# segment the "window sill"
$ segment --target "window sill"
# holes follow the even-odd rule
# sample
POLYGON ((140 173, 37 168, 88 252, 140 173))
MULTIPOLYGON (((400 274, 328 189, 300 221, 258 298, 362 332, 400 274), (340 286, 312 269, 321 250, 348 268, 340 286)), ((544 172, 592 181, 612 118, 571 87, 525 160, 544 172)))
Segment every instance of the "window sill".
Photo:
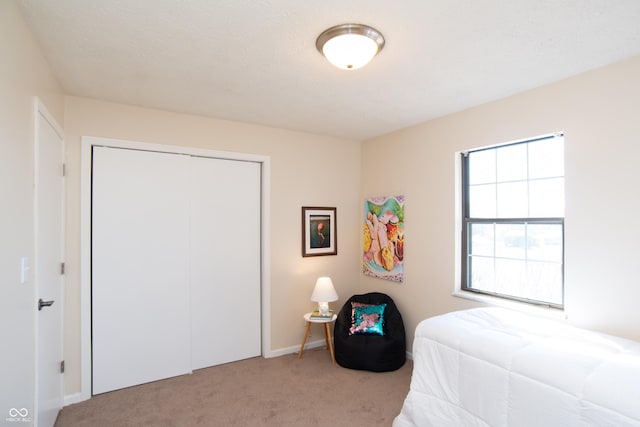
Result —
POLYGON ((494 306, 502 307, 529 314, 555 320, 567 320, 568 316, 564 310, 552 308, 548 308, 520 302, 507 300, 502 298, 479 294, 472 292, 468 292, 460 290, 457 290, 452 293, 452 296, 475 301, 494 306))

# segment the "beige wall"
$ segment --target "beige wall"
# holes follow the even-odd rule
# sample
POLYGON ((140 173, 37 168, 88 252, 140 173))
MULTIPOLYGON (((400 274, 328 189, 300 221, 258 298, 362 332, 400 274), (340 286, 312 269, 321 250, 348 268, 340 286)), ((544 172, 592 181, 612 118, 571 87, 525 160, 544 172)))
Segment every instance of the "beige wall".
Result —
MULTIPOLYGON (((271 300, 271 352, 296 349, 302 339, 304 323, 301 315, 315 307, 309 300, 315 280, 320 275, 332 276, 340 297, 335 306, 340 307, 343 301, 357 291, 359 285, 357 263, 359 241, 357 237, 360 205, 358 201, 360 143, 278 129, 122 105, 68 96, 66 100, 65 124, 68 164, 67 246, 68 266, 65 327, 66 395, 80 391, 80 283, 79 275, 80 249, 80 160, 82 136, 96 136, 160 144, 178 145, 269 156, 271 164, 270 212, 271 258, 270 268, 271 300), (301 257, 301 206, 337 206, 338 230, 338 256, 301 257)), ((317 339, 321 338, 319 329, 315 332, 317 339)))
POLYGON ((402 285, 362 276, 361 282, 366 290, 384 290, 392 296, 403 313, 410 341, 417 323, 427 317, 481 304, 452 296, 456 282, 456 263, 455 152, 560 131, 565 131, 566 181, 565 257, 565 307, 569 323, 640 340, 640 287, 637 277, 640 231, 637 214, 640 210, 638 162, 640 158, 640 56, 632 59, 534 90, 364 142, 362 146, 362 196, 401 194, 406 195, 405 281, 402 285))
POLYGON ((566 137, 566 312, 571 323, 640 340, 640 312, 636 307, 640 292, 634 273, 640 229, 635 217, 640 208, 638 164, 640 119, 640 57, 531 91, 358 144, 354 142, 284 130, 121 105, 73 97, 64 98, 49 67, 13 2, 0 1, 0 186, 4 203, 0 223, 0 327, 3 349, 0 359, 0 413, 13 406, 32 409, 34 390, 34 284, 19 285, 19 258, 33 256, 33 95, 37 95, 65 128, 68 164, 67 195, 67 271, 65 305, 65 394, 71 395, 80 391, 80 137, 86 135, 258 154, 271 157, 271 352, 298 347, 304 329, 301 314, 314 307, 309 298, 316 276, 331 274, 340 296, 336 309, 352 294, 373 289, 391 294, 402 311, 410 341, 416 324, 425 317, 479 305, 475 302, 451 296, 455 285, 455 153, 461 150, 564 130, 566 137), (360 268, 362 201, 366 196, 405 194, 406 198, 406 232, 405 283, 397 284, 362 276, 360 268), (306 205, 334 206, 338 208, 338 256, 304 258, 300 256, 300 207, 306 205))
POLYGON ((26 408, 32 417, 34 409, 34 360, 36 299, 35 286, 32 273, 27 284, 20 284, 20 259, 27 256, 33 264, 34 248, 33 202, 34 192, 34 95, 38 97, 59 122, 63 122, 63 96, 60 88, 14 2, 0 0, 0 191, 2 207, 0 211, 0 348, 0 422, 4 421, 10 408, 26 408))

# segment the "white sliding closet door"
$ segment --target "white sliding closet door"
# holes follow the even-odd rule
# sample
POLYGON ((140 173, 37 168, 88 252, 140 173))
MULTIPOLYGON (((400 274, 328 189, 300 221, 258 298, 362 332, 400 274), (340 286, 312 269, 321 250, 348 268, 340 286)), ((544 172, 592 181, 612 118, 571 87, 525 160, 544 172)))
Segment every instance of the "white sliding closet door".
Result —
POLYGON ((191 233, 192 368, 196 369, 261 355, 260 272, 260 217, 260 167, 259 163, 194 157, 189 165, 192 172, 191 233))
POLYGON ((189 297, 189 156, 113 148, 93 147, 92 260, 92 339, 93 395, 117 389, 191 372, 189 297))
POLYGON ((92 201, 92 343, 93 395, 187 373, 193 370, 261 355, 261 164, 254 162, 230 160, 120 148, 93 147, 92 201))

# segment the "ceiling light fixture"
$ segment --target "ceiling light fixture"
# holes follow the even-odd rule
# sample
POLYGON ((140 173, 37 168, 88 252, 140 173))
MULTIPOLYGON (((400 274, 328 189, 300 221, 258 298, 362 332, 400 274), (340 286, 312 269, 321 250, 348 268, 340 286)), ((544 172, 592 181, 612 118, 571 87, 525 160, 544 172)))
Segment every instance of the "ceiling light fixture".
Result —
POLYGON ((319 35, 316 41, 316 47, 327 59, 331 63, 339 68, 347 70, 355 70, 369 63, 373 58, 385 46, 385 40, 381 33, 372 27, 360 24, 343 24, 329 28, 319 35))

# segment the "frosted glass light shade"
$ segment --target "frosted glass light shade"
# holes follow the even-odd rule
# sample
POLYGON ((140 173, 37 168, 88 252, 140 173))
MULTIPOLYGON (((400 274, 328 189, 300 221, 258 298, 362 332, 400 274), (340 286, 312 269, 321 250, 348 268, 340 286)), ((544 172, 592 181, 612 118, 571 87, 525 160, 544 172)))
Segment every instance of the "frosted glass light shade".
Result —
POLYGON ((370 62, 376 54, 378 49, 376 43, 372 40, 364 36, 355 34, 346 34, 334 38, 326 42, 323 48, 323 53, 329 62, 335 66, 342 69, 358 69, 370 62))
POLYGON ((359 24, 344 24, 327 29, 319 36, 316 42, 316 47, 327 59, 330 63, 339 68, 347 70, 354 70, 360 68, 370 62, 377 53, 383 48, 385 41, 381 33, 370 27, 359 24))

